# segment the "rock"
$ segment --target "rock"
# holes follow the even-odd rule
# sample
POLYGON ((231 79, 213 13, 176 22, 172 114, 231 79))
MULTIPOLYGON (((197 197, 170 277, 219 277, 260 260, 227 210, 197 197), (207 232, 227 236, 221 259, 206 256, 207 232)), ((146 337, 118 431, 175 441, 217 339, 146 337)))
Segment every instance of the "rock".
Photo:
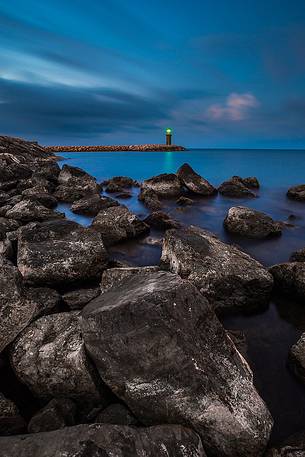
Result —
POLYGON ((33 433, 46 432, 61 429, 67 426, 75 425, 76 405, 72 400, 68 399, 60 398, 62 399, 53 399, 42 409, 32 417, 28 425, 28 432, 33 433))
POLYGON ((119 185, 114 183, 110 183, 106 186, 105 191, 108 193, 115 193, 122 192, 125 190, 119 185))
POLYGON ((74 310, 78 310, 82 309, 85 305, 93 299, 97 297, 101 292, 99 287, 95 287, 97 288, 91 288, 71 290, 71 291, 65 293, 62 297, 65 303, 70 309, 74 310))
POLYGON ((144 219, 144 222, 151 227, 157 228, 158 229, 165 230, 171 228, 178 228, 181 224, 177 221, 173 219, 167 214, 161 211, 152 212, 149 216, 144 219))
POLYGON ((103 457, 202 457, 206 457, 200 438, 191 430, 177 425, 173 426, 162 426, 146 428, 138 428, 100 424, 94 424, 88 425, 84 424, 60 430, 29 435, 22 435, 15 437, 6 437, 0 438, 1 457, 103 457))
POLYGON ((227 330, 227 336, 231 339, 238 350, 247 361, 248 355, 247 357, 248 346, 246 337, 245 333, 241 330, 227 330))
POLYGON ((129 278, 140 273, 143 274, 155 272, 159 271, 161 269, 157 266, 147 266, 145 267, 138 267, 112 268, 108 269, 103 272, 100 287, 102 292, 107 292, 111 287, 119 285, 117 284, 124 279, 129 278))
POLYGON ((132 197, 132 193, 131 192, 123 191, 116 195, 117 198, 122 199, 128 199, 132 197))
POLYGON ((17 230, 20 224, 15 220, 2 217, 0 217, 0 240, 5 240, 6 236, 7 233, 13 231, 17 230))
POLYGON ((260 184, 257 178, 255 177, 248 177, 244 178, 240 178, 242 182, 246 187, 251 188, 257 189, 260 188, 260 184))
MULTIPOLYGON (((0 436, 13 435, 22 432, 25 428, 26 424, 19 411, 17 406, 12 401, 8 399, 0 392, 0 436)), ((0 453, 1 451, 1 444, 0 446, 0 453)))
POLYGON ((153 210, 157 210, 161 208, 162 205, 156 192, 151 189, 144 189, 142 188, 138 196, 138 200, 142 202, 144 205, 153 210))
POLYGON ((112 404, 102 411, 98 415, 95 419, 95 423, 100 423, 118 425, 130 426, 134 426, 138 425, 138 421, 132 414, 128 408, 122 404, 118 403, 116 404, 112 404))
POLYGON ((305 457, 305 430, 290 437, 278 446, 273 448, 266 453, 266 457, 305 457))
POLYGON ((120 187, 121 189, 134 187, 139 187, 139 183, 131 178, 129 177, 121 176, 118 176, 114 177, 101 183, 102 186, 112 186, 112 185, 120 187))
POLYGON ((269 270, 274 278, 275 287, 275 291, 283 293, 286 295, 293 296, 298 299, 303 300, 305 299, 305 263, 301 262, 293 262, 289 263, 285 263, 279 264, 272 266, 269 270))
POLYGON ((36 201, 27 200, 23 200, 11 208, 6 214, 6 218, 14 219, 22 223, 32 222, 33 221, 41 222, 47 220, 58 219, 62 219, 66 216, 64 214, 56 211, 51 210, 43 205, 36 201))
POLYGON ((289 357, 290 365, 292 368, 297 377, 304 383, 305 383, 305 333, 303 333, 298 341, 295 345, 293 345, 290 351, 289 357))
POLYGON ((293 252, 290 258, 290 261, 293 262, 305 262, 305 247, 297 251, 293 252))
POLYGON ((57 291, 53 289, 45 287, 38 287, 36 288, 32 287, 25 290, 25 294, 26 300, 34 304, 35 308, 35 318, 53 313, 57 311, 61 302, 61 297, 57 291))
POLYGON ((48 189, 45 187, 36 186, 24 190, 21 195, 23 195, 25 200, 29 200, 38 202, 39 203, 48 208, 52 209, 56 207, 57 205, 57 201, 55 197, 49 193, 48 189))
POLYGON ((2 207, 0 207, 0 217, 4 217, 6 215, 7 211, 11 209, 13 205, 6 205, 2 207))
POLYGON ((174 197, 180 195, 181 191, 181 184, 179 178, 174 174, 170 174, 164 173, 153 177, 144 181, 142 185, 142 189, 149 189, 154 191, 159 197, 163 198, 174 197))
POLYGON ((14 255, 14 251, 13 246, 11 241, 7 239, 0 241, 0 256, 2 256, 9 260, 12 260, 14 255))
MULTIPOLYGON (((41 146, 36 142, 27 141, 22 139, 6 136, 0 136, 0 151, 2 161, 3 157, 10 156, 14 158, 16 163, 24 163, 26 164, 30 162, 37 163, 42 167, 48 160, 53 161, 57 158, 52 152, 47 151, 41 146)), ((4 180, 0 178, 0 181, 4 181, 4 180)))
POLYGON ((66 220, 59 220, 36 224, 35 228, 24 226, 20 232, 18 239, 18 249, 17 264, 20 271, 26 281, 31 284, 38 285, 65 285, 82 281, 86 281, 96 279, 100 277, 102 271, 107 267, 108 261, 108 256, 103 244, 102 236, 96 231, 84 228, 78 224, 74 222, 66 220))
POLYGON ((115 200, 109 197, 102 197, 98 194, 92 194, 94 195, 87 196, 81 199, 76 201, 72 204, 71 209, 74 213, 93 217, 97 215, 100 210, 108 208, 112 206, 119 206, 119 203, 115 200))
POLYGON ((218 189, 219 193, 225 196, 236 198, 246 198, 250 197, 255 198, 256 194, 253 192, 247 187, 244 184, 240 179, 239 177, 233 177, 229 180, 221 184, 221 185, 218 189))
POLYGON ((100 188, 97 183, 95 178, 90 175, 83 170, 79 168, 70 166, 65 164, 60 172, 58 177, 58 181, 59 185, 54 194, 57 199, 62 201, 71 202, 78 200, 88 195, 95 194, 99 193, 100 188))
POLYGON ((204 446, 209 455, 232 457, 260 457, 267 443, 272 426, 272 419, 264 403, 253 386, 252 374, 249 367, 227 335, 208 303, 191 283, 167 272, 142 273, 122 281, 118 285, 91 302, 82 312, 82 329, 86 347, 102 378, 118 397, 122 399, 143 424, 170 423, 188 424, 200 435, 204 446))
POLYGON ((12 366, 19 380, 29 387, 35 396, 42 400, 49 400, 55 397, 61 397, 73 399, 79 404, 80 408, 86 409, 90 408, 103 399, 104 405, 107 405, 106 395, 103 391, 92 365, 86 354, 80 327, 78 312, 70 312, 49 315, 41 317, 26 328, 12 345, 10 353, 12 366))
POLYGON ((182 196, 177 199, 176 204, 183 206, 186 205, 191 205, 195 202, 193 200, 187 197, 182 196))
POLYGON ((110 207, 100 211, 93 221, 91 227, 100 233, 105 244, 107 246, 129 239, 137 237, 148 232, 149 228, 147 224, 142 221, 134 214, 130 212, 126 206, 121 205, 119 206, 110 207))
POLYGON ((190 191, 196 194, 205 196, 209 196, 217 193, 217 190, 205 179, 195 172, 189 164, 185 163, 177 170, 177 175, 184 186, 190 191))
POLYGON ((191 226, 184 229, 166 231, 164 238, 161 261, 163 265, 171 271, 192 282, 209 301, 220 311, 242 310, 246 311, 268 304, 273 286, 273 280, 271 274, 258 262, 234 246, 223 243, 214 235, 198 227, 191 226))
POLYGON ((59 163, 57 163, 53 161, 48 161, 50 162, 45 162, 42 167, 41 167, 35 171, 34 176, 35 178, 40 179, 42 178, 52 182, 57 183, 59 175, 61 170, 58 164, 59 163))
POLYGON ((305 201, 305 184, 301 184, 303 185, 300 185, 289 188, 287 194, 288 198, 299 201, 305 201))
POLYGON ((281 225, 266 214, 246 207, 239 206, 230 208, 224 221, 224 226, 229 232, 250 238, 260 239, 280 235, 282 232, 281 225))

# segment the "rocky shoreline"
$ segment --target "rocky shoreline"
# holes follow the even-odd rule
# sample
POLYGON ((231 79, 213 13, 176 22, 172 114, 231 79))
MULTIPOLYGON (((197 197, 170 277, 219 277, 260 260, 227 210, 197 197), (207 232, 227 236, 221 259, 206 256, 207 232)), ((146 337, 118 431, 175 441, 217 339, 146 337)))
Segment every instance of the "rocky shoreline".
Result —
MULTIPOLYGON (((139 183, 128 177, 114 177, 101 183, 82 169, 66 165, 60 168, 53 152, 34 143, 2 136, 0 140, 0 376, 9 378, 13 387, 0 389, 0 457, 163 457, 272 457, 305 455, 305 431, 272 450, 268 444, 273 425, 271 414, 253 384, 253 376, 238 337, 224 329, 218 317, 225 313, 246 313, 267 306, 273 293, 281 293, 305 303, 305 260, 304 249, 292 254, 289 262, 267 268, 237 247, 223 242, 214 234, 199 227, 183 225, 164 212, 164 199, 172 198, 180 208, 193 204, 194 195, 205 199, 219 193, 226 198, 256 198, 260 184, 256 178, 234 176, 216 188, 185 163, 176 173, 158 175, 139 183), (111 247, 132 239, 140 241, 153 227, 163 232, 161 261, 159 265, 138 268, 111 258, 111 247), (133 187, 139 188, 139 199, 151 212, 144 220, 115 198, 128 198, 133 187), (62 202, 70 204, 72 212, 94 218, 87 229, 55 209, 62 202)), ((280 235, 287 225, 263 213, 244 206, 230 207, 224 222, 226 231, 250 239, 267 239, 280 235)), ((287 361, 298 379, 305 384, 305 333, 292 347, 287 361)), ((305 202, 305 185, 298 185, 286 191, 289 198, 305 202)))
POLYGON ((44 148, 46 152, 94 152, 107 151, 111 152, 120 151, 179 151, 184 151, 187 149, 182 146, 175 145, 157 144, 144 144, 140 145, 113 145, 85 146, 45 146, 44 148))

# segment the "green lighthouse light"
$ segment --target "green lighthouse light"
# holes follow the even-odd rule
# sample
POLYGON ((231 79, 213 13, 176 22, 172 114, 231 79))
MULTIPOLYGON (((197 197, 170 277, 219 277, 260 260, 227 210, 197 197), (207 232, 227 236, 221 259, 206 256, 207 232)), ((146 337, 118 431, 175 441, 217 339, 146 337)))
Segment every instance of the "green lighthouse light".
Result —
POLYGON ((172 133, 172 129, 171 128, 167 128, 166 131, 167 134, 171 134, 172 133))
POLYGON ((169 146, 172 144, 172 129, 170 128, 166 128, 166 145, 169 146))

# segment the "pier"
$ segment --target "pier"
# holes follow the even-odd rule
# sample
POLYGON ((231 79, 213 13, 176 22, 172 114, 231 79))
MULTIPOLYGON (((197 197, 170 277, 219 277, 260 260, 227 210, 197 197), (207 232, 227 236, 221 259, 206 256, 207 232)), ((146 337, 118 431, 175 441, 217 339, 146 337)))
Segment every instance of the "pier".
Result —
POLYGON ((90 146, 47 146, 43 148, 49 152, 99 152, 106 151, 110 152, 121 151, 185 151, 186 149, 185 147, 176 145, 156 144, 144 144, 140 145, 112 145, 104 146, 106 145, 90 146))

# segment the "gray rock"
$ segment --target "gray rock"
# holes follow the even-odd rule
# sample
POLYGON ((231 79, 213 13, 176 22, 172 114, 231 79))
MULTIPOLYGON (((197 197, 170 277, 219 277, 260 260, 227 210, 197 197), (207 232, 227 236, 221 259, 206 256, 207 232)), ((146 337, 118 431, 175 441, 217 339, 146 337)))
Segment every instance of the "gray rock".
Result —
POLYGON ((124 279, 129 278, 140 273, 144 274, 158 271, 161 269, 157 266, 148 266, 144 267, 128 267, 112 268, 108 269, 103 272, 100 287, 102 292, 108 291, 112 286, 117 286, 120 281, 124 279))
POLYGON ((151 227, 153 227, 158 229, 165 230, 171 228, 178 228, 181 224, 177 221, 171 218, 169 215, 162 211, 156 211, 147 216, 144 220, 144 222, 151 227))
POLYGON ((99 413, 95 419, 95 423, 100 423, 118 425, 130 426, 134 426, 138 425, 138 420, 135 418, 127 407, 119 403, 109 405, 106 409, 105 409, 99 413))
POLYGON ((99 185, 97 183, 95 178, 87 173, 83 170, 79 168, 70 166, 65 164, 60 172, 58 177, 58 181, 59 185, 54 194, 57 199, 62 201, 71 202, 78 200, 86 196, 91 194, 95 194, 99 193, 100 189, 99 185))
POLYGON ((20 225, 18 221, 11 219, 6 218, 4 217, 0 217, 0 240, 5 240, 6 236, 7 233, 13 231, 17 230, 20 225))
POLYGON ((135 187, 139 187, 139 183, 135 180, 129 177, 123 176, 115 176, 110 179, 106 180, 100 184, 103 186, 113 186, 111 185, 117 186, 122 189, 127 188, 135 187))
POLYGON ((256 194, 247 187, 245 185, 241 180, 239 177, 233 177, 229 180, 221 184, 221 185, 218 189, 219 193, 225 196, 236 198, 249 198, 247 197, 255 198, 256 194))
MULTIPOLYGON (((8 399, 0 392, 0 436, 12 435, 20 433, 25 429, 26 425, 25 421, 21 415, 17 406, 12 401, 8 399)), ((0 454, 1 452, 1 444, 0 446, 0 454)))
POLYGON ((23 200, 18 203, 11 208, 6 214, 6 218, 14 219, 22 223, 32 222, 34 221, 41 222, 47 220, 62 219, 66 216, 64 214, 47 208, 41 204, 37 201, 27 200, 23 200))
POLYGON ((82 309, 85 305, 93 299, 97 297, 101 292, 99 287, 95 287, 97 288, 76 289, 65 293, 62 297, 65 303, 70 309, 74 310, 78 310, 82 309))
POLYGON ((287 194, 288 198, 299 201, 305 201, 305 184, 303 184, 289 188, 287 194))
POLYGON ((22 192, 24 199, 38 202, 39 203, 47 208, 52 209, 56 207, 57 205, 57 201, 55 197, 49 193, 48 189, 45 187, 36 186, 27 189, 22 192))
POLYGON ((100 374, 116 395, 124 401, 139 420, 146 425, 162 423, 184 424, 192 427, 201 437, 204 447, 209 455, 232 457, 256 457, 261 456, 267 443, 272 426, 272 419, 264 403, 253 386, 252 374, 249 367, 228 336, 208 303, 191 283, 166 271, 137 275, 122 282, 90 303, 82 312, 82 329, 86 347, 100 374))
POLYGON ((102 236, 96 231, 84 228, 78 224, 71 221, 64 220, 49 222, 38 224, 34 227, 26 226, 20 230, 18 241, 18 249, 17 264, 20 271, 26 281, 35 285, 51 285, 74 283, 99 278, 102 271, 107 267, 108 261, 108 256, 103 244, 102 236))
POLYGON ((57 311, 61 302, 61 297, 57 291, 53 289, 45 287, 38 287, 36 288, 32 287, 25 290, 25 295, 26 301, 28 301, 35 306, 35 318, 53 313, 57 311))
POLYGON ((255 177, 248 177, 244 178, 240 178, 241 181, 246 187, 251 188, 257 189, 260 188, 260 184, 257 178, 255 177))
POLYGON ((292 253, 291 258, 290 256, 290 261, 293 262, 305 262, 305 247, 292 253))
POLYGON ((176 202, 178 205, 183 206, 187 205, 191 205, 195 202, 193 200, 187 197, 183 196, 182 196, 178 198, 176 202))
POLYGON ((76 201, 72 204, 71 209, 74 213, 93 217, 97 215, 100 210, 108 208, 112 206, 119 206, 119 203, 115 200, 109 197, 102 197, 98 194, 94 194, 89 196, 88 196, 76 201))
POLYGON ((49 400, 55 397, 61 397, 73 399, 84 409, 90 408, 102 400, 105 406, 107 405, 107 398, 100 385, 92 365, 86 354, 80 327, 78 312, 70 312, 49 315, 40 318, 27 327, 15 341, 11 348, 11 364, 19 380, 28 386, 36 397, 43 400, 49 400))
POLYGON ((285 263, 279 264, 272 266, 269 270, 273 276, 275 285, 275 290, 290 296, 294 296, 298 299, 303 300, 305 299, 305 263, 301 262, 292 262, 290 263, 285 263))
POLYGON ((142 202, 145 206, 152 210, 158 210, 162 207, 161 203, 157 194, 154 190, 147 188, 143 189, 142 187, 141 190, 138 196, 138 200, 142 202))
POLYGON ((282 232, 281 225, 266 214, 246 207, 239 206, 230 208, 224 221, 224 226, 229 232, 250 238, 259 239, 280 235, 282 232))
POLYGON ((2 256, 9 260, 12 260, 14 253, 14 251, 13 246, 11 241, 7 239, 0 241, 0 256, 2 256))
POLYGON ((68 399, 60 398, 62 399, 52 399, 48 404, 32 417, 28 425, 28 433, 35 433, 51 431, 61 429, 67 426, 71 426, 75 424, 76 406, 72 400, 68 399))
POLYGON ((112 245, 116 243, 137 237, 148 232, 150 228, 134 214, 128 210, 127 206, 121 205, 119 206, 110 207, 100 211, 93 221, 91 227, 100 233, 106 246, 112 245))
POLYGON ((305 333, 303 333, 300 338, 296 344, 292 346, 289 356, 290 360, 290 364, 294 372, 303 383, 305 383, 305 333))
POLYGON ((217 190, 205 179, 195 172, 189 164, 186 163, 181 166, 177 172, 177 175, 181 181, 184 186, 190 191, 197 194, 205 196, 209 196, 217 193, 217 190))
POLYGON ((266 457, 305 457, 305 431, 295 434, 287 439, 281 444, 271 449, 266 453, 266 457))
POLYGON ((206 457, 200 438, 191 430, 177 425, 173 426, 162 426, 146 428, 138 428, 100 424, 93 424, 89 425, 80 425, 56 431, 11 437, 0 438, 1 457, 103 457, 206 457))
POLYGON ((142 189, 149 189, 154 191, 159 197, 163 198, 174 197, 180 195, 182 186, 180 181, 176 174, 168 174, 164 173, 153 177, 144 181, 142 185, 142 189))
POLYGON ((212 303, 214 307, 221 311, 242 310, 246 311, 261 306, 266 305, 269 301, 273 285, 272 275, 258 262, 234 246, 223 243, 214 235, 198 227, 191 226, 184 229, 166 231, 164 238, 161 261, 163 265, 171 271, 192 282, 208 300, 212 303))

